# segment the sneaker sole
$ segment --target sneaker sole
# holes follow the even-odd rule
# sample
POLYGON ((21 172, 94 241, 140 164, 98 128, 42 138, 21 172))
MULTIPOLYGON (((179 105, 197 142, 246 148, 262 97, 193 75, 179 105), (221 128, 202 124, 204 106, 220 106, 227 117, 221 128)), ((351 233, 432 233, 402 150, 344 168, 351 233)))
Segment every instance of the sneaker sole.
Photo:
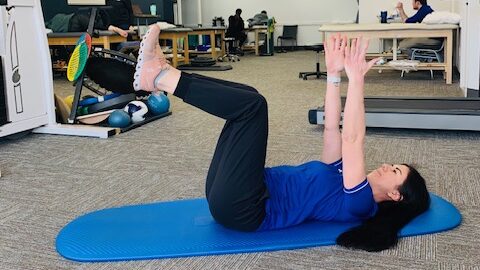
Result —
MULTIPOLYGON (((143 49, 146 38, 143 38, 141 44, 140 43, 139 55, 136 66, 136 70, 134 74, 134 78, 133 87, 135 91, 145 90, 140 88, 140 83, 141 71, 140 73, 141 67, 142 67, 144 62, 143 55, 143 49)), ((148 36, 150 32, 150 29, 148 29, 144 37, 148 36)))

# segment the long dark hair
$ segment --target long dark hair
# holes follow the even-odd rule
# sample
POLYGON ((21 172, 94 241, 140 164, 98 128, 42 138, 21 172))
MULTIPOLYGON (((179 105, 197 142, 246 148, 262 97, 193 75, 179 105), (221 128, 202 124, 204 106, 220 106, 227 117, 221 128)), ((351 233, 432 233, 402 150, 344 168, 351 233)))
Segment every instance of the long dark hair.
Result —
POLYGON ((409 173, 404 183, 400 186, 399 191, 403 198, 401 201, 386 201, 378 203, 378 210, 375 216, 365 221, 361 225, 354 227, 343 233, 336 240, 337 244, 345 247, 365 250, 368 251, 379 251, 387 249, 396 245, 398 241, 398 232, 408 223, 414 218, 428 209, 430 204, 430 197, 424 179, 415 168, 407 164, 403 164, 410 168, 409 173))

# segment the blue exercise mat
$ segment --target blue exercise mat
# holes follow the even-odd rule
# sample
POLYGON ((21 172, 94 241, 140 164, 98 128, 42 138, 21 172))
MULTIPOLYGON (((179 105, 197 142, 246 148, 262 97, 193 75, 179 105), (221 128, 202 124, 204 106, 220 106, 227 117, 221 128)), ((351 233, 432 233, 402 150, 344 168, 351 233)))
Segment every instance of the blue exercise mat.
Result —
MULTIPOLYGON (((335 238, 356 223, 311 222, 285 229, 261 232, 240 232, 227 229, 215 222, 211 216, 205 199, 186 200, 120 207, 96 211, 79 217, 71 222, 62 229, 56 239, 56 249, 65 258, 77 261, 90 262, 149 259, 251 252, 292 249, 335 244, 335 238)), ((431 193, 431 206, 429 210, 414 220, 402 229, 401 236, 409 236, 439 232, 454 228, 461 223, 461 214, 451 203, 431 193)))

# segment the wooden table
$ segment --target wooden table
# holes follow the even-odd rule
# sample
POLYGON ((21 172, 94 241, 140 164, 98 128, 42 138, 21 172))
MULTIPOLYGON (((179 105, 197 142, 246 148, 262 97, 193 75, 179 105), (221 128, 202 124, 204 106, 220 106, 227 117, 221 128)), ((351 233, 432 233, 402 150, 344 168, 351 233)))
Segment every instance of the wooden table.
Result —
POLYGON ((190 28, 172 28, 170 29, 166 29, 161 31, 159 37, 160 40, 172 40, 172 51, 173 55, 172 62, 172 66, 177 67, 180 60, 178 57, 178 41, 183 39, 183 47, 184 47, 183 51, 184 55, 183 61, 186 65, 190 62, 189 57, 189 53, 188 36, 189 32, 194 30, 190 28))
POLYGON ((259 33, 266 33, 268 29, 269 28, 265 25, 256 25, 248 29, 247 27, 245 30, 247 32, 254 32, 255 36, 255 43, 254 50, 255 48, 255 53, 258 57, 259 53, 259 33))
MULTIPOLYGON (((51 33, 47 34, 49 46, 60 45, 75 46, 79 38, 84 32, 70 32, 68 33, 51 33)), ((127 39, 115 33, 108 31, 100 31, 100 36, 97 38, 92 38, 92 45, 97 46, 102 46, 106 49, 110 49, 112 43, 119 43, 127 41, 127 39)))
MULTIPOLYGON (((323 34, 323 40, 325 41, 328 34, 339 32, 346 35, 350 38, 361 36, 369 38, 389 38, 393 39, 393 60, 397 60, 397 38, 417 38, 421 37, 434 38, 445 38, 444 63, 420 63, 417 69, 424 70, 443 70, 447 84, 452 84, 453 56, 453 33, 459 29, 458 25, 448 24, 438 24, 432 25, 420 23, 415 24, 399 23, 383 24, 377 23, 375 24, 336 24, 322 25, 319 29, 323 34)), ((375 66, 376 69, 392 69, 387 65, 375 66)))
MULTIPOLYGON (((221 50, 221 56, 225 55, 225 42, 224 40, 225 36, 226 28, 221 26, 214 26, 210 27, 191 27, 192 31, 189 32, 188 35, 208 35, 210 36, 211 48, 211 54, 213 59, 217 59, 216 44, 216 35, 221 35, 221 42, 220 46, 221 50)), ((210 52, 206 52, 204 53, 208 53, 210 52)))

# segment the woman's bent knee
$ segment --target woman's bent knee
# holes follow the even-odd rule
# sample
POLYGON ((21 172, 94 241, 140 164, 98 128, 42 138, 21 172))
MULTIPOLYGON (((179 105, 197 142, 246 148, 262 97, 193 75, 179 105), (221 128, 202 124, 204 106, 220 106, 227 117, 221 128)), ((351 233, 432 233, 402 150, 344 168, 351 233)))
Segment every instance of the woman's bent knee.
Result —
POLYGON ((257 104, 257 108, 260 110, 266 111, 268 110, 268 106, 266 98, 263 95, 259 94, 258 93, 256 100, 257 104))
POLYGON ((241 231, 253 231, 257 230, 263 220, 265 215, 265 211, 264 207, 258 207, 255 205, 246 203, 236 204, 231 200, 227 200, 222 198, 217 198, 210 196, 209 203, 209 208, 212 215, 215 220, 219 223, 228 228, 241 231))

